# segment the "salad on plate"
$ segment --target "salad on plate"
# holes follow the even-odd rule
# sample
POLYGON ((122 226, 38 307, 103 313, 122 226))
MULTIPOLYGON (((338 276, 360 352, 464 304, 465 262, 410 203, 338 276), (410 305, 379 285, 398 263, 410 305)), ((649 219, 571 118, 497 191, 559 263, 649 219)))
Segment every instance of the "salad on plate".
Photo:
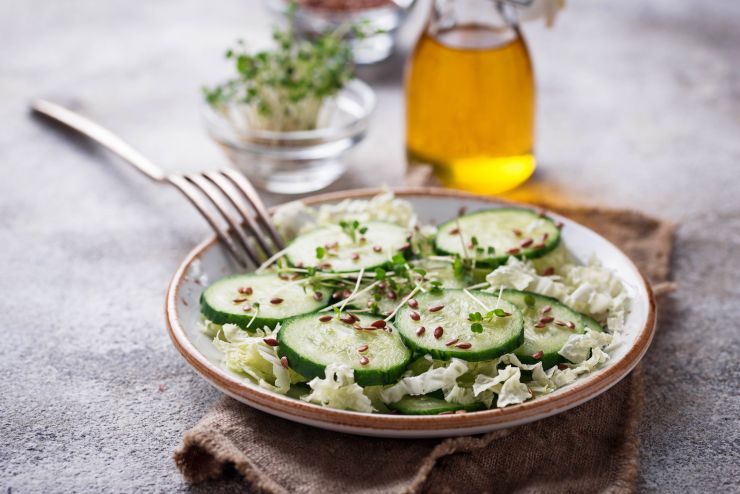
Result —
POLYGON ((271 391, 325 407, 361 412, 418 415, 462 413, 517 405, 555 391, 598 369, 608 360, 630 308, 630 294, 623 281, 595 259, 583 264, 572 256, 561 236, 563 225, 541 210, 508 206, 457 214, 438 226, 420 223, 410 203, 387 192, 366 200, 350 200, 313 208, 296 201, 279 208, 273 218, 280 232, 289 242, 287 247, 251 272, 227 276, 209 285, 200 296, 203 328, 221 354, 224 367, 247 381, 271 391))

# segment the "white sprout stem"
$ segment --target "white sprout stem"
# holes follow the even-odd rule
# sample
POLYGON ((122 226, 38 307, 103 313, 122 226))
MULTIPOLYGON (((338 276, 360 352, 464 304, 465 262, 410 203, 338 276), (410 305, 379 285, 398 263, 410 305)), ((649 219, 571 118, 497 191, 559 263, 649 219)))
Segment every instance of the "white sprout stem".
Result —
POLYGON ((416 286, 407 296, 403 298, 398 306, 384 319, 386 322, 392 319, 400 308, 404 306, 407 302, 409 300, 421 289, 420 285, 416 285, 416 286))
POLYGON ((345 299, 340 307, 340 312, 343 311, 348 302, 355 297, 359 289, 364 273, 365 269, 361 268, 358 276, 357 281, 352 292, 351 292, 350 296, 345 299))
MULTIPOLYGON (((381 282, 376 281, 356 293, 355 294, 354 298, 358 297, 363 294, 370 290, 376 286, 381 282)), ((325 312, 343 304, 344 300, 343 300, 326 307, 318 312, 325 312)))
POLYGON ((451 256, 429 256, 425 259, 432 260, 441 261, 453 263, 455 259, 451 256))
POLYGON ((272 265, 277 260, 284 256, 288 249, 288 246, 275 254, 262 263, 255 271, 256 273, 260 273, 264 271, 268 267, 272 265))
POLYGON ((503 289, 504 288, 502 284, 499 289, 499 292, 495 308, 494 310, 498 309, 502 297, 503 289))
POLYGON ((477 284, 467 287, 468 290, 476 290, 487 286, 490 284, 487 282, 482 282, 478 284, 477 284))
POLYGON ((473 295, 467 290, 469 289, 463 289, 463 292, 467 295, 479 305, 487 312, 490 312, 490 309, 479 299, 473 295))
POLYGON ((257 317, 259 313, 259 307, 257 307, 255 308, 255 312, 254 314, 247 325, 246 328, 250 328, 253 323, 257 317))

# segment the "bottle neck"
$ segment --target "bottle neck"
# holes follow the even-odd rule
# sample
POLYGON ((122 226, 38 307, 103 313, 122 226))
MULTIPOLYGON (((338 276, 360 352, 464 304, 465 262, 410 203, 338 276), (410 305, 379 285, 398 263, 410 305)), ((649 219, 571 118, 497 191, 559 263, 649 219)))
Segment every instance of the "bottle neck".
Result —
POLYGON ((517 20, 516 11, 508 1, 502 0, 434 0, 432 9, 426 31, 428 35, 433 37, 445 45, 460 49, 490 49, 510 43, 520 36, 517 20))

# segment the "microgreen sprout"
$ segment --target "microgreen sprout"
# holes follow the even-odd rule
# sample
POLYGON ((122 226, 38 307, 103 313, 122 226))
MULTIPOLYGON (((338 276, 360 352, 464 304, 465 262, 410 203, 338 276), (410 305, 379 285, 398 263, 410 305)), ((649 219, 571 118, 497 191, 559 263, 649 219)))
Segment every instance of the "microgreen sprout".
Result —
POLYGON ((361 226, 358 220, 348 221, 343 220, 339 222, 339 224, 343 231, 351 238, 353 243, 356 243, 358 239, 358 234, 363 235, 367 232, 368 228, 365 226, 361 226))
POLYGON ((309 41, 297 39, 293 30, 295 10, 294 6, 288 11, 289 23, 286 29, 275 28, 273 32, 274 48, 252 53, 241 40, 236 47, 226 52, 226 59, 234 62, 236 76, 221 85, 204 89, 205 100, 213 107, 228 115, 227 109, 231 104, 243 110, 251 127, 276 131, 294 131, 315 129, 319 123, 319 116, 325 100, 336 95, 353 76, 353 57, 348 35, 362 36, 362 26, 343 26, 336 30, 319 36, 309 41))

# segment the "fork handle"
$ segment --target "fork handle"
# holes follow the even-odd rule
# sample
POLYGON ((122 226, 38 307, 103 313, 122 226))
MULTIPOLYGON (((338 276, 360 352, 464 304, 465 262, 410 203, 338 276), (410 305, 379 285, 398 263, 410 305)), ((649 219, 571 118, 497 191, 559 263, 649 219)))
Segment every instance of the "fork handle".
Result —
POLYGON ((87 118, 62 106, 44 99, 38 99, 32 102, 31 107, 34 112, 66 126, 76 131, 101 145, 132 165, 139 171, 154 181, 161 182, 165 181, 166 176, 163 171, 122 139, 107 129, 87 118))

